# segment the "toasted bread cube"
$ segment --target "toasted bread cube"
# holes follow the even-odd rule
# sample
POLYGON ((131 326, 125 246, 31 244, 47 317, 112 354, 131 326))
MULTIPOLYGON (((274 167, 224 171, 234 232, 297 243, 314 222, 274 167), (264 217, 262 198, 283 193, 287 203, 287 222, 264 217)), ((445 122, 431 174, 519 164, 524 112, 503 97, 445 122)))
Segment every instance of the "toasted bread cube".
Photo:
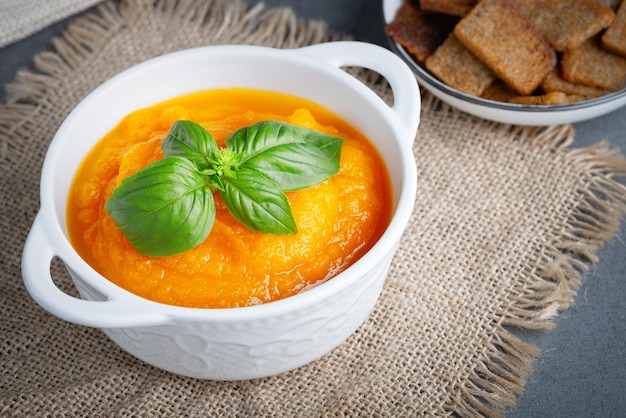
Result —
POLYGON ((486 88, 480 96, 482 98, 489 100, 504 102, 507 102, 514 97, 518 97, 519 95, 509 87, 505 83, 498 79, 496 79, 493 83, 486 88))
POLYGON ((520 96, 509 99, 509 103, 532 105, 541 105, 539 106, 570 104, 578 102, 588 99, 583 96, 567 94, 562 92, 551 92, 543 95, 529 96, 520 96))
POLYGON ((406 0, 398 11, 393 21, 388 24, 385 29, 386 34, 407 50, 418 62, 423 63, 437 48, 445 39, 459 19, 441 15, 439 16, 427 16, 410 0, 406 0))
POLYGON ((537 88, 548 73, 556 65, 556 54, 530 23, 517 9, 512 0, 482 0, 474 7, 470 13, 460 20, 454 29, 454 33, 464 45, 482 61, 500 78, 510 87, 522 95, 527 95, 531 93, 537 88))
POLYGON ((570 82, 592 86, 611 91, 617 91, 623 88, 626 77, 626 59, 601 47, 599 38, 594 37, 576 48, 564 51, 561 60, 561 74, 564 79, 570 82))
POLYGON ((438 78, 450 86, 465 93, 473 95, 480 95, 496 78, 494 73, 490 70, 480 61, 451 33, 444 43, 426 60, 425 67, 438 78))
POLYGON ((478 0, 420 0, 419 3, 421 11, 440 13, 462 17, 469 13, 470 10, 474 7, 478 0))
POLYGON ((622 2, 622 0, 595 0, 596 2, 601 4, 609 8, 614 11, 616 11, 622 2))
POLYGON ((615 17, 615 12, 593 0, 515 0, 520 10, 529 20, 555 51, 562 51, 580 46, 585 41, 609 26, 615 17))
POLYGON ((619 8, 613 22, 605 32, 601 39, 603 47, 621 55, 626 56, 626 1, 624 1, 619 8))
POLYGON ((589 98, 600 97, 608 92, 600 88, 590 86, 581 84, 572 83, 562 78, 559 74, 557 69, 554 69, 546 76, 541 85, 542 90, 547 93, 550 92, 562 92, 568 94, 583 96, 589 98))

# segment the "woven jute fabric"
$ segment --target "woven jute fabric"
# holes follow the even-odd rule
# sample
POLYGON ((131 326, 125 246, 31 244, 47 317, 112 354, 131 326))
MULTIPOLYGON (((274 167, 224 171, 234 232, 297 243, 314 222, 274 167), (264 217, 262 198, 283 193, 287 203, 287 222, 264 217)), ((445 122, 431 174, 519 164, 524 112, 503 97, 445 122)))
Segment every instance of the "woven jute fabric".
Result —
MULTIPOLYGON (((290 48, 332 39, 324 23, 298 20, 289 9, 248 8, 238 1, 214 0, 104 2, 97 12, 75 20, 54 44, 54 50, 34 57, 35 71, 21 73, 9 87, 7 103, 0 106, 0 225, 4 242, 0 250, 0 415, 24 417, 51 416, 94 417, 143 416, 283 416, 306 417, 341 416, 499 416, 514 405, 538 351, 515 334, 515 328, 545 329, 553 326, 552 319, 572 303, 584 272, 596 259, 597 249, 613 237, 626 210, 626 187, 618 179, 626 173, 626 161, 605 143, 585 148, 573 148, 573 127, 523 128, 487 122, 451 109, 426 93, 423 97, 422 122, 413 148, 419 171, 416 208, 400 244, 380 298, 367 320, 348 340, 316 362, 280 375, 251 381, 216 382, 180 377, 145 364, 116 347, 100 330, 66 323, 43 310, 28 296, 21 279, 20 260, 24 242, 39 205, 39 177, 47 146, 63 119, 84 96, 108 78, 138 62, 174 50, 210 44, 241 43, 290 48)), ((55 261, 51 268, 60 287, 73 291, 61 262, 55 261)), ((391 93, 384 83, 370 75, 365 80, 388 101, 391 93)))

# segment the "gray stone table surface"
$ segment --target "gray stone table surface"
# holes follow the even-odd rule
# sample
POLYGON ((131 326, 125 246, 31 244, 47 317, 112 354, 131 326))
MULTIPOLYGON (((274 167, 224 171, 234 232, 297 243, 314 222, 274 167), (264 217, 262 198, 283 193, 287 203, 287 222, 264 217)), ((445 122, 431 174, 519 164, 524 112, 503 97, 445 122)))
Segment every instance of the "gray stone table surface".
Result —
MULTIPOLYGON (((510 418, 533 417, 626 417, 626 261, 626 225, 623 221, 618 235, 599 252, 600 261, 592 266, 586 274, 574 305, 557 317, 555 329, 548 331, 517 331, 524 340, 537 346, 541 351, 516 407, 506 414, 510 418)), ((327 21, 331 31, 350 35, 355 39, 387 46, 387 40, 383 31, 382 4, 381 0, 264 0, 266 7, 289 6, 302 18, 327 21)), ((40 51, 52 49, 51 39, 60 33, 72 18, 53 25, 27 38, 0 49, 0 102, 5 98, 5 85, 13 80, 19 69, 30 68, 33 55, 40 51)), ((606 139, 612 146, 626 152, 626 107, 593 120, 575 124, 576 138, 572 147, 582 147, 606 139)), ((251 5, 258 0, 245 0, 251 5)))

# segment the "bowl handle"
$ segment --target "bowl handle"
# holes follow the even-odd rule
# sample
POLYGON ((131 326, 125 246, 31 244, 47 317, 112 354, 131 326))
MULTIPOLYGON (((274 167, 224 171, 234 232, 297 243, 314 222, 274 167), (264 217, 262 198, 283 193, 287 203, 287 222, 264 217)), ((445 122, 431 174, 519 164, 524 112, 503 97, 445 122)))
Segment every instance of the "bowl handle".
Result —
POLYGON ((156 325, 167 322, 167 318, 161 315, 148 313, 142 306, 135 301, 125 301, 123 296, 109 297, 99 289, 97 290, 108 298, 103 301, 92 301, 76 298, 65 293, 57 287, 53 281, 50 270, 51 261, 56 255, 48 241, 48 236, 45 231, 44 217, 41 211, 37 215, 25 243, 22 259, 22 275, 26 288, 35 301, 51 313, 67 321, 81 325, 100 328, 109 328, 156 325))
POLYGON ((394 102, 391 108, 398 116, 409 134, 411 145, 415 138, 420 119, 421 102, 419 89, 416 78, 408 66, 396 55, 389 50, 374 44, 355 41, 340 41, 317 44, 300 48, 299 51, 312 55, 335 67, 352 66, 363 67, 377 72, 386 78, 393 92, 394 102))

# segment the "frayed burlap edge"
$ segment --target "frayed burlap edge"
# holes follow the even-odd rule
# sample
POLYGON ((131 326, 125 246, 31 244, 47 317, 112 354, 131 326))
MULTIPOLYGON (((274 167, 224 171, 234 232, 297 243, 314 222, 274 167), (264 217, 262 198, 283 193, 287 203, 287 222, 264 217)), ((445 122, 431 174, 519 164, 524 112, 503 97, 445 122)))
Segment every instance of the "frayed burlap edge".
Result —
MULTIPOLYGON (((615 236, 626 208, 626 188, 615 179, 626 174, 626 160, 605 142, 584 148, 570 149, 575 132, 570 125, 542 128, 513 126, 481 121, 493 129, 500 129, 504 134, 529 143, 568 162, 585 168, 592 175, 579 192, 583 203, 573 208, 559 231, 554 232, 556 239, 537 249, 536 262, 528 267, 511 292, 511 304, 492 320, 498 325, 479 368, 471 371, 448 405, 449 411, 462 416, 501 416, 501 412, 514 406, 539 350, 512 334, 507 328, 513 326, 528 329, 548 329, 554 326, 553 318, 572 305, 582 278, 590 263, 596 262, 598 249, 615 236)), ((98 5, 97 11, 76 19, 59 38, 53 40, 54 51, 42 52, 34 57, 35 71, 20 71, 15 82, 7 85, 7 102, 0 107, 0 159, 10 158, 11 140, 18 140, 24 123, 35 111, 48 90, 56 86, 58 79, 71 73, 79 62, 95 52, 117 28, 146 12, 157 10, 195 25, 207 34, 207 45, 227 32, 238 34, 234 42, 290 48, 336 39, 330 36, 324 22, 305 22, 296 18, 290 9, 265 10, 262 4, 249 8, 239 1, 164 0, 156 1, 139 0, 121 3, 107 2, 98 5)), ((453 109, 427 93, 423 97, 423 117, 469 118, 465 114, 453 109)), ((365 72, 361 78, 383 96, 389 93, 374 75, 365 72)))
POLYGON ((105 44, 115 31, 135 19, 140 19, 143 13, 157 11, 181 20, 187 25, 195 25, 204 36, 207 45, 213 44, 227 33, 233 44, 251 44, 285 48, 292 48, 339 39, 349 39, 345 36, 331 37, 325 22, 299 20, 289 8, 266 9, 262 2, 250 8, 241 1, 203 0, 132 0, 125 2, 107 1, 98 5, 95 13, 88 13, 74 20, 61 35, 52 40, 53 51, 43 51, 33 58, 34 70, 18 70, 16 81, 6 85, 6 102, 0 111, 0 163, 7 156, 9 147, 8 138, 16 137, 23 120, 34 113, 40 100, 50 88, 56 87, 58 79, 69 74, 87 57, 97 52, 100 45, 105 44))
POLYGON ((605 243, 614 238, 620 227, 621 220, 626 211, 626 186, 617 180, 626 176, 626 162, 619 149, 611 148, 606 140, 583 148, 570 148, 575 138, 575 131, 572 125, 560 125, 541 127, 508 125, 474 118, 445 104, 430 94, 422 94, 424 114, 433 112, 450 119, 469 119, 490 129, 502 131, 502 136, 525 142, 570 164, 579 167, 590 175, 576 192, 579 196, 579 202, 553 233, 553 240, 542 245, 536 250, 535 262, 528 266, 518 279, 510 295, 511 303, 493 321, 498 325, 479 369, 474 370, 461 388, 449 409, 462 416, 478 416, 503 417, 502 412, 515 406, 516 400, 523 392, 526 379, 530 373, 534 361, 541 352, 538 348, 523 341, 512 333, 510 327, 537 330, 551 329, 555 326, 554 319, 574 303, 583 275, 589 268, 590 264, 598 261, 597 252, 605 243))

